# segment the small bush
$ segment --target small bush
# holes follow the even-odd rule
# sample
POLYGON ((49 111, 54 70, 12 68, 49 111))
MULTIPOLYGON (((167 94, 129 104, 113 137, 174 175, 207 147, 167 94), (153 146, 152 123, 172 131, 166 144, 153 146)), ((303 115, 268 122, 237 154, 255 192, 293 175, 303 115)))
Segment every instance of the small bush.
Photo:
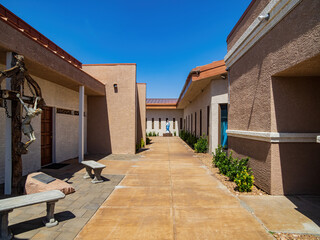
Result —
POLYGON ((174 133, 174 136, 176 136, 176 130, 174 133))
POLYGON ((149 132, 148 135, 150 137, 152 137, 152 132, 149 132))
POLYGON ((152 136, 156 136, 156 132, 154 132, 156 131, 152 132, 152 136))
POLYGON ((208 141, 206 136, 204 135, 200 137, 194 145, 194 148, 197 153, 203 153, 207 152, 208 148, 208 141))
POLYGON ((254 181, 254 177, 250 168, 248 171, 247 169, 243 169, 240 173, 239 172, 234 180, 234 181, 237 185, 239 191, 242 192, 248 192, 252 190, 253 185, 254 181))
POLYGON ((146 143, 147 145, 150 144, 151 140, 148 136, 146 139, 146 143))
POLYGON ((182 130, 181 132, 180 130, 180 138, 187 143, 190 147, 194 149, 194 144, 197 143, 198 139, 195 135, 186 131, 182 130))
POLYGON ((223 150, 222 146, 220 144, 215 151, 215 153, 213 159, 213 165, 214 165, 218 168, 220 173, 227 176, 230 180, 235 182, 239 191, 242 192, 247 191, 245 192, 251 191, 254 181, 254 177, 250 168, 248 168, 247 163, 248 165, 249 158, 245 158, 241 159, 236 158, 236 159, 232 157, 232 152, 230 152, 229 158, 223 150))
POLYGON ((140 143, 140 148, 144 148, 145 147, 145 143, 142 137, 140 143))
POLYGON ((157 136, 159 136, 159 132, 158 131, 157 136))

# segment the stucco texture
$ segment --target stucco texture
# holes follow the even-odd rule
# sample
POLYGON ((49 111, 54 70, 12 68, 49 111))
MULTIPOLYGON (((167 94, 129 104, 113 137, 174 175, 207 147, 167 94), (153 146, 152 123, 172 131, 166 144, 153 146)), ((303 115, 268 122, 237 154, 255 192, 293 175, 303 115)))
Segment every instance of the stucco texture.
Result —
MULTIPOLYGON (((230 85, 229 129, 234 130, 272 132, 290 132, 299 133, 318 132, 320 128, 319 123, 319 76, 315 76, 312 69, 304 71, 304 75, 286 77, 282 75, 282 79, 276 76, 280 73, 318 55, 320 51, 320 17, 319 13, 320 2, 312 0, 303 0, 271 30, 267 33, 235 63, 231 66, 229 71, 230 85)), ((310 184, 316 181, 314 171, 319 171, 318 157, 307 151, 317 151, 320 146, 312 143, 281 144, 272 144, 271 159, 271 165, 268 160, 270 153, 256 156, 255 151, 245 151, 249 145, 243 140, 238 138, 230 141, 229 148, 235 151, 239 154, 251 157, 250 164, 255 170, 256 181, 257 185, 272 194, 287 194, 312 192, 293 179, 291 174, 301 168, 301 161, 308 167, 309 174, 303 169, 295 176, 305 185, 304 178, 310 184), (298 150, 307 154, 296 154, 298 150), (270 179, 266 182, 262 183, 264 179, 270 179)), ((260 141, 250 141, 252 145, 251 149, 259 149, 260 141)), ((252 13, 256 18, 259 12, 252 9, 252 13)), ((251 21, 247 21, 244 25, 248 25, 251 21)))
MULTIPOLYGON (((216 79, 218 80, 213 80, 204 88, 202 93, 196 96, 184 109, 184 120, 192 115, 193 115, 193 123, 192 129, 194 133, 196 129, 196 135, 199 136, 203 134, 207 135, 207 106, 210 106, 209 127, 209 152, 213 152, 216 147, 220 144, 220 104, 226 104, 228 100, 227 91, 227 81, 222 79, 216 79), (200 133, 200 108, 202 111, 202 133, 200 133), (197 125, 195 129, 195 113, 197 113, 197 119, 196 123, 197 125)), ((188 123, 188 131, 191 131, 191 127, 188 123)), ((190 122, 191 125, 191 119, 190 122)))
POLYGON ((139 144, 142 138, 145 144, 146 142, 146 120, 145 122, 146 116, 146 84, 142 83, 138 83, 137 86, 137 97, 136 101, 137 121, 137 137, 136 142, 139 144))
POLYGON ((99 152, 107 154, 112 152, 114 154, 134 154, 135 150, 137 126, 136 123, 136 64, 127 65, 120 64, 111 65, 105 64, 107 65, 100 64, 102 65, 83 65, 83 70, 104 84, 105 84, 105 100, 99 99, 89 100, 89 114, 99 115, 98 111, 103 111, 107 119, 101 117, 97 120, 91 119, 88 123, 88 140, 90 142, 88 151, 98 150, 99 152), (103 125, 104 132, 91 131, 98 126, 96 125, 103 125), (99 149, 90 147, 96 143, 101 147, 99 149), (117 89, 114 88, 114 84, 117 84, 117 89), (103 145, 98 142, 103 140, 103 145), (93 105, 94 103, 101 105, 93 105), (109 133, 109 137, 105 135, 109 133), (111 148, 111 152, 107 151, 111 148), (105 108, 107 112, 104 111, 105 108))

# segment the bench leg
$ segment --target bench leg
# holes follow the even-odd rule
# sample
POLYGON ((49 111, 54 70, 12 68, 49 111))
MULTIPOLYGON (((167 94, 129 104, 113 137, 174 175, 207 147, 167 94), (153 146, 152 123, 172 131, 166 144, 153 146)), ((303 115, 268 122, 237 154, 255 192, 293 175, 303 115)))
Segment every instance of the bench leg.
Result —
POLYGON ((8 214, 13 210, 9 211, 8 211, 0 213, 0 228, 1 226, 0 233, 0 239, 8 240, 12 239, 13 235, 10 232, 8 228, 8 214))
POLYGON ((54 219, 54 209, 56 201, 52 202, 47 202, 47 216, 45 218, 44 223, 48 228, 58 225, 58 221, 54 219))
POLYGON ((86 166, 85 169, 86 167, 86 173, 83 178, 87 179, 88 178, 93 178, 92 169, 91 168, 86 166))
POLYGON ((95 183, 99 183, 103 182, 103 178, 102 180, 101 175, 102 170, 101 168, 99 169, 94 169, 94 175, 95 175, 93 180, 90 182, 95 183))

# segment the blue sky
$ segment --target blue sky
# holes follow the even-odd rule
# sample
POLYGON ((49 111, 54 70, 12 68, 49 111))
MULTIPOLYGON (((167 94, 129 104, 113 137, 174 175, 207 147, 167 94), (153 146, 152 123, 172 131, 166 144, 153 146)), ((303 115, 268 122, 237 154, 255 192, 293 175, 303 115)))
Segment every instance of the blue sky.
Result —
POLYGON ((147 98, 177 98, 191 69, 197 66, 204 65, 214 61, 223 59, 227 51, 226 38, 251 1, 252 0, 193 0, 104 0, 89 1, 79 0, 57 0, 53 1, 35 0, 0 0, 0 3, 17 15, 50 39, 84 64, 89 63, 137 63, 137 82, 147 82, 147 98))

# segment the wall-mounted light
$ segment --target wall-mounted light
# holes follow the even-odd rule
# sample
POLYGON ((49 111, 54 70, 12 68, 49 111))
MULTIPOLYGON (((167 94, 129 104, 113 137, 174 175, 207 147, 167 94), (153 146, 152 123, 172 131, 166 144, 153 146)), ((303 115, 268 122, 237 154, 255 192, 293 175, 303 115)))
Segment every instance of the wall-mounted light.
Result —
POLYGON ((115 84, 113 84, 115 94, 116 93, 118 92, 118 86, 115 82, 115 84))
POLYGON ((266 21, 268 21, 270 17, 270 15, 268 12, 267 14, 263 14, 259 16, 258 15, 258 20, 261 22, 265 20, 266 21))
POLYGON ((226 75, 221 75, 221 77, 222 79, 226 79, 226 75))

